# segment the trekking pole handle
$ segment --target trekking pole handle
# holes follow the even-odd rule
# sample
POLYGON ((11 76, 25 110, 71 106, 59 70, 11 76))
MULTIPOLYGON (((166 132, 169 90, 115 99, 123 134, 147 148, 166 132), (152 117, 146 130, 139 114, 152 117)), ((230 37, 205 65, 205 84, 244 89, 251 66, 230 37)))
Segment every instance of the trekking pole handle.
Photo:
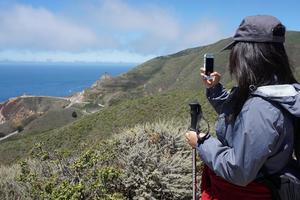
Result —
POLYGON ((190 105, 191 122, 190 129, 192 131, 198 132, 197 127, 199 119, 200 116, 201 118, 201 113, 202 113, 200 104, 197 102, 193 103, 188 104, 190 105))
MULTIPOLYGON (((198 131, 197 129, 199 118, 201 118, 202 113, 200 104, 197 102, 188 104, 191 106, 190 107, 191 121, 190 130, 193 131, 197 132, 198 135, 198 131)), ((192 186, 193 192, 192 194, 193 200, 198 200, 197 191, 197 182, 196 163, 196 150, 197 149, 193 148, 192 153, 192 178, 193 178, 192 182, 192 186)))

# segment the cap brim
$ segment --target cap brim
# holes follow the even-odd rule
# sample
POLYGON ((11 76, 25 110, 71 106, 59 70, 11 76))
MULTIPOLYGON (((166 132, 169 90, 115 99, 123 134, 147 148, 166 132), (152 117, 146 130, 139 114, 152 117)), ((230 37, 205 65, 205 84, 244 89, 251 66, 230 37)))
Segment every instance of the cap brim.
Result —
POLYGON ((234 47, 237 42, 238 41, 233 41, 220 50, 221 52, 225 50, 230 50, 234 47))

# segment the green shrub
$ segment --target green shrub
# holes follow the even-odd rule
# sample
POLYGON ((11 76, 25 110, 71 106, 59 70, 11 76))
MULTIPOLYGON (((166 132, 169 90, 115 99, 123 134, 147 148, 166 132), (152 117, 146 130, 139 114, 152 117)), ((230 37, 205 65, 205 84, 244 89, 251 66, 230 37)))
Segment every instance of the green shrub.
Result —
MULTIPOLYGON (((43 144, 37 144, 31 152, 32 157, 38 161, 32 165, 25 161, 20 163, 21 171, 18 180, 20 185, 25 188, 25 192, 32 199, 51 199, 70 200, 93 199, 105 200, 122 199, 122 195, 117 192, 117 189, 119 184, 120 170, 113 166, 106 166, 105 160, 100 153, 102 147, 105 148, 108 146, 100 146, 99 150, 88 150, 77 156, 70 156, 66 157, 65 152, 48 152, 43 149, 43 144)), ((107 143, 105 144, 109 146, 111 144, 107 143)))
POLYGON ((3 200, 21 200, 30 199, 25 197, 27 196, 25 195, 24 194, 24 189, 21 185, 16 182, 17 177, 20 175, 20 166, 16 164, 8 167, 6 166, 1 166, 0 171, 0 199, 3 200))
POLYGON ((184 133, 188 127, 175 125, 177 122, 161 122, 153 124, 138 125, 133 128, 128 130, 120 135, 118 150, 119 154, 118 158, 119 162, 122 167, 122 175, 121 175, 123 186, 126 192, 125 195, 130 199, 191 199, 192 184, 191 167, 191 149, 189 148, 184 140, 184 133))
MULTIPOLYGON (((0 199, 16 199, 21 200, 25 199, 72 200, 92 199, 103 200, 144 199, 162 199, 166 200, 177 199, 191 199, 192 190, 191 161, 191 150, 184 140, 183 135, 187 128, 186 126, 180 126, 174 121, 172 122, 160 122, 152 124, 137 125, 134 127, 123 131, 110 140, 103 141, 96 146, 92 147, 87 144, 80 147, 82 153, 77 155, 73 155, 69 152, 49 151, 45 151, 45 144, 40 143, 35 145, 31 152, 31 158, 23 161, 16 165, 15 171, 10 171, 10 179, 0 181, 0 188, 5 188, 0 193, 0 199)), ((6 168, 2 167, 0 169, 0 178, 4 176, 2 172, 6 168)))

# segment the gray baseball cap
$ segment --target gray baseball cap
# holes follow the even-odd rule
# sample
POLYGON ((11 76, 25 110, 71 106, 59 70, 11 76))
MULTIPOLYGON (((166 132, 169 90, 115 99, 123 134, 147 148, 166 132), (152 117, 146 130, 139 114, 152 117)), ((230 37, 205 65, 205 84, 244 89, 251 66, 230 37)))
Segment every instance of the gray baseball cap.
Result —
POLYGON ((225 50, 232 49, 234 45, 238 42, 267 42, 280 43, 284 43, 285 39, 285 26, 276 18, 272 16, 266 15, 258 15, 254 16, 249 16, 243 19, 241 23, 236 31, 235 35, 233 37, 233 41, 223 48, 221 51, 225 50))

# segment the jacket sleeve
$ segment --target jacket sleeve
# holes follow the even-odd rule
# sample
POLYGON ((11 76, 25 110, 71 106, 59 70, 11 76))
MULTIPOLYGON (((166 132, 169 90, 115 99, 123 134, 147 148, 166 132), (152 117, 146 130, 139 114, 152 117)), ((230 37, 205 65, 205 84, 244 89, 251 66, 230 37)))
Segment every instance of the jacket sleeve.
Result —
POLYGON ((225 146, 217 138, 210 137, 197 147, 198 152, 201 158, 217 175, 234 184, 238 185, 245 186, 256 178, 259 171, 269 156, 271 156, 275 151, 277 142, 279 138, 279 133, 283 125, 283 116, 280 110, 275 108, 267 102, 262 105, 256 105, 260 103, 256 101, 254 97, 253 99, 248 100, 249 106, 244 106, 241 112, 237 118, 235 124, 232 128, 230 133, 226 133, 232 137, 232 142, 231 146, 225 146))
POLYGON ((228 91, 224 88, 222 84, 218 83, 217 85, 211 88, 206 89, 206 95, 209 101, 218 114, 222 113, 221 112, 222 106, 223 104, 226 100, 229 95, 228 91))

